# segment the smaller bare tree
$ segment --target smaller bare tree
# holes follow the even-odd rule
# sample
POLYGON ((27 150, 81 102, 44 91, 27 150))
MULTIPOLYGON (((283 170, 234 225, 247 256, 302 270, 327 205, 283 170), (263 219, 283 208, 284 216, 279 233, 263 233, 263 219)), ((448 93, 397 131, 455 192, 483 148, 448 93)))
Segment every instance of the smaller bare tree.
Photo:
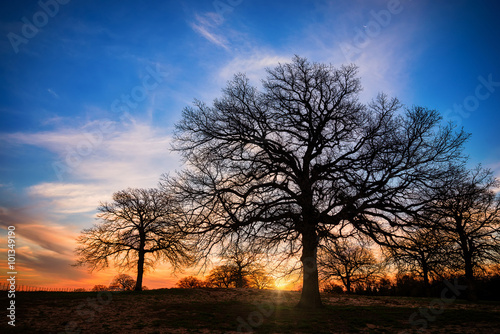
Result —
POLYGON ((267 273, 262 267, 261 269, 257 269, 252 271, 247 277, 249 284, 250 287, 258 289, 273 289, 276 287, 274 278, 267 273))
POLYGON ((236 287, 235 272, 235 268, 231 266, 227 265, 221 265, 215 267, 210 271, 208 276, 206 280, 208 284, 214 287, 221 288, 231 288, 236 287))
POLYGON ((104 291, 108 291, 110 289, 107 286, 99 284, 100 285, 94 285, 94 286, 91 291, 94 292, 104 291))
POLYGON ((132 291, 136 285, 136 282, 130 275, 126 274, 120 274, 116 276, 115 276, 111 283, 110 282, 109 290, 114 291, 132 291))
POLYGON ((414 227, 400 229, 401 230, 397 237, 392 238, 392 243, 388 244, 383 250, 388 261, 396 265, 399 273, 415 273, 422 277, 426 293, 429 294, 430 284, 430 279, 432 276, 441 278, 447 264, 449 266, 451 246, 440 230, 414 227))
POLYGON ((128 189, 114 193, 113 202, 101 204, 98 216, 101 220, 101 223, 83 231, 77 241, 79 245, 76 252, 79 257, 76 265, 88 265, 91 271, 106 268, 112 260, 117 267, 124 269, 137 269, 137 276, 135 290, 138 291, 142 290, 143 273, 148 268, 152 268, 163 260, 171 264, 174 270, 191 263, 193 259, 191 249, 186 236, 179 227, 179 222, 182 218, 182 210, 177 208, 172 197, 164 191, 156 189, 128 189))
POLYGON ((205 287, 206 285, 207 284, 203 281, 193 276, 188 276, 180 279, 176 284, 177 287, 180 288, 186 289, 191 288, 198 288, 205 287))
POLYGON ((328 280, 333 277, 341 280, 345 288, 347 293, 351 293, 354 284, 361 284, 366 282, 374 275, 381 271, 381 266, 377 261, 372 252, 358 243, 350 241, 347 239, 339 239, 322 246, 318 255, 318 266, 320 274, 323 280, 328 280))
POLYGON ((475 277, 478 270, 487 265, 500 262, 500 194, 494 191, 500 187, 500 180, 493 177, 492 172, 479 166, 474 171, 459 167, 442 182, 433 195, 433 201, 430 201, 420 224, 426 226, 437 226, 455 247, 455 253, 458 257, 466 277, 468 287, 467 291, 469 299, 475 299, 475 277))
POLYGON ((262 257, 258 249, 252 247, 240 240, 239 236, 233 234, 229 240, 227 247, 223 247, 220 255, 224 262, 225 268, 229 268, 232 272, 232 278, 234 282, 234 286, 237 288, 249 287, 249 278, 253 275, 257 277, 257 274, 263 273, 263 267, 261 263, 262 257))

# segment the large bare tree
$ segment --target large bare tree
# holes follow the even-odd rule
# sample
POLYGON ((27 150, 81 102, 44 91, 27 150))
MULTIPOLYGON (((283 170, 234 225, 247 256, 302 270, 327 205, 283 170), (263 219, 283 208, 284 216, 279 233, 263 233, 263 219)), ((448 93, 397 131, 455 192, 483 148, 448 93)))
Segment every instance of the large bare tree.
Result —
POLYGON ((158 189, 128 189, 113 193, 113 202, 101 204, 98 209, 101 222, 88 229, 83 230, 77 241, 79 245, 76 252, 79 257, 76 265, 87 265, 92 270, 107 268, 112 260, 117 267, 124 269, 136 269, 137 275, 135 290, 138 291, 142 290, 143 273, 145 269, 153 267, 161 261, 166 261, 172 265, 174 270, 188 264, 192 259, 191 248, 184 233, 179 229, 180 215, 182 211, 176 209, 171 196, 158 189))
POLYGON ((386 222, 396 222, 395 216, 418 206, 418 192, 439 175, 448 163, 460 157, 462 144, 468 137, 462 132, 456 133, 451 126, 439 127, 439 112, 421 107, 403 108, 398 100, 379 95, 373 103, 365 105, 357 101, 361 86, 353 65, 336 68, 295 57, 292 62, 269 69, 267 79, 262 82, 262 91, 252 86, 244 75, 237 75, 211 107, 197 100, 195 106, 186 108, 177 129, 175 148, 183 154, 187 168, 176 177, 166 180, 166 184, 177 188, 191 214, 185 226, 200 237, 199 243, 206 252, 227 235, 237 230, 271 253, 299 257, 302 265, 303 287, 299 307, 312 308, 321 307, 316 256, 319 243, 326 239, 336 239, 340 226, 349 225, 371 235, 384 230, 386 222))

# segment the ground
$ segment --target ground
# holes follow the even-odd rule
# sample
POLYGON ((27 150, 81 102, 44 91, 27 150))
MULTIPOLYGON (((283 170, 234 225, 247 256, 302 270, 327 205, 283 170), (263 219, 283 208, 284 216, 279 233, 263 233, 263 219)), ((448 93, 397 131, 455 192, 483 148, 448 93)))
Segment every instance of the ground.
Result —
MULTIPOLYGON (((306 311, 295 308, 300 296, 299 292, 260 290, 234 289, 162 289, 140 292, 87 292, 81 293, 59 292, 26 292, 16 293, 16 327, 9 326, 5 315, 0 325, 0 333, 194 333, 233 333, 244 332, 267 333, 489 333, 500 333, 500 302, 482 302, 472 303, 451 299, 446 300, 421 298, 352 296, 323 294, 322 298, 325 305, 323 309, 306 311)), ((7 292, 0 296, 0 305, 8 305, 7 292)))

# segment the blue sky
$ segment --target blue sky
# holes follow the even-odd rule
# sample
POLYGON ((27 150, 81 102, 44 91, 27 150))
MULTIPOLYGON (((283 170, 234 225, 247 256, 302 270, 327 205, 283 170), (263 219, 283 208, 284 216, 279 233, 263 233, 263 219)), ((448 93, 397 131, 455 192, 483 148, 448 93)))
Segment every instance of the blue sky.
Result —
MULTIPOLYGON (((257 86, 266 73, 264 69, 289 60, 296 54, 314 61, 339 65, 352 62, 357 63, 364 90, 360 99, 367 102, 383 91, 409 105, 420 105, 439 110, 447 121, 453 121, 473 135, 466 148, 471 165, 481 163, 500 176, 500 147, 498 137, 500 118, 500 6, 497 1, 435 1, 397 0, 287 1, 233 0, 207 1, 113 1, 44 0, 9 2, 3 5, 0 18, 0 226, 16 225, 18 233, 18 257, 23 282, 33 285, 49 285, 56 280, 70 286, 107 279, 116 273, 113 269, 96 276, 68 266, 73 260, 74 239, 80 230, 91 225, 98 202, 108 200, 113 192, 129 187, 151 187, 156 185, 161 174, 181 168, 178 157, 169 151, 173 126, 179 120, 182 110, 196 98, 208 102, 219 95, 226 82, 237 72, 246 73, 257 86)), ((159 270, 155 275, 146 278, 146 285, 163 286, 165 271, 159 270)), ((6 237, 0 243, 3 252, 6 237)))

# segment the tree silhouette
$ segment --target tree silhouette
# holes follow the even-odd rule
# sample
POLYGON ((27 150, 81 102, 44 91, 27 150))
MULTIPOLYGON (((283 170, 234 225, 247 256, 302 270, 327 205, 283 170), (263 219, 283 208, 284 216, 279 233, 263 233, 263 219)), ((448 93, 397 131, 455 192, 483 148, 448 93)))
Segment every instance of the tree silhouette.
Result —
POLYGON ((445 271, 446 265, 451 266, 454 261, 450 255, 451 249, 450 243, 439 229, 431 229, 423 227, 411 227, 407 228, 403 228, 394 243, 384 249, 388 260, 396 265, 400 274, 405 272, 416 273, 422 277, 426 293, 429 294, 430 282, 431 275, 436 276, 441 276, 445 271))
POLYGON ((500 262, 500 194, 496 194, 494 190, 500 186, 500 180, 493 178, 491 171, 479 167, 473 170, 468 170, 460 166, 438 185, 433 196, 433 200, 426 206, 424 215, 420 223, 425 226, 434 226, 444 232, 445 240, 455 245, 456 254, 460 258, 468 285, 467 293, 470 299, 476 299, 475 286, 475 272, 486 264, 500 262))
POLYGON ((185 236, 178 227, 179 212, 168 194, 157 189, 128 189, 117 192, 113 195, 113 202, 101 204, 98 216, 101 220, 101 223, 83 231, 77 242, 81 245, 75 250, 79 257, 76 265, 88 265, 91 271, 108 267, 111 259, 118 268, 137 269, 137 276, 135 290, 142 290, 143 273, 145 269, 153 267, 161 261, 166 261, 172 265, 174 270, 189 263, 192 259, 190 247, 185 236))
POLYGON ((233 234, 220 243, 220 247, 219 258, 223 264, 212 269, 207 280, 214 286, 219 287, 227 287, 244 288, 251 287, 260 289, 267 288, 273 285, 273 279, 267 275, 262 264, 263 255, 255 245, 251 245, 241 240, 239 234, 233 234))
POLYGON ((102 291, 106 291, 110 289, 107 286, 103 285, 94 285, 94 286, 91 291, 96 292, 102 291))
POLYGON ((275 282, 274 278, 269 275, 263 268, 258 268, 254 270, 247 276, 249 287, 259 289, 272 289, 276 288, 275 282))
POLYGON ((179 280, 175 285, 179 288, 201 288, 206 286, 206 283, 199 279, 193 276, 188 276, 179 280))
POLYGON ((366 282, 376 274, 381 272, 382 266, 375 258, 372 252, 363 245, 344 239, 339 239, 321 247, 318 257, 318 263, 321 275, 326 281, 332 277, 340 279, 349 295, 352 291, 353 284, 361 284, 366 282))
POLYGON ((137 291, 136 284, 136 282, 130 275, 126 274, 120 274, 116 276, 115 276, 110 284, 109 289, 109 290, 114 291, 130 291, 134 290, 134 287, 137 291))
MULTIPOLYGON (((228 265, 221 265, 215 267, 210 271, 208 276, 206 280, 208 285, 219 288, 232 288, 236 287, 236 278, 235 276, 236 268, 232 266, 228 265)), ((246 278, 242 277, 241 286, 239 287, 246 287, 246 278)))
MULTIPOLYGON (((254 273, 256 278, 264 271, 263 266, 261 263, 263 256, 257 248, 253 245, 243 242, 238 235, 231 235, 226 242, 222 244, 221 250, 219 255, 226 269, 231 271, 232 273, 231 277, 234 282, 234 287, 239 288, 249 287, 249 279, 254 273)), ((259 278, 263 278, 261 274, 259 278)))
POLYGON ((237 75, 211 107, 197 100, 194 108, 185 108, 182 121, 177 125, 175 149, 181 151, 188 167, 176 177, 165 180, 165 184, 176 188, 190 214, 185 228, 199 237, 199 246, 207 253, 227 235, 238 231, 270 253, 275 252, 288 257, 299 256, 302 266, 303 288, 299 306, 307 308, 321 307, 316 256, 319 243, 328 239, 335 240, 341 227, 348 224, 371 236, 387 235, 385 226, 396 221, 395 216, 412 210, 419 205, 419 192, 442 174, 449 162, 460 158, 462 144, 469 137, 462 132, 456 134, 451 126, 439 127, 440 117, 436 111, 420 107, 407 108, 404 114, 400 113, 401 105, 398 100, 381 95, 368 106, 357 101, 361 88, 354 66, 335 67, 311 62, 296 56, 293 61, 268 70, 268 78, 262 82, 262 92, 252 86, 244 75, 237 75))
POLYGON ((213 267, 206 279, 207 286, 222 288, 246 288, 267 289, 275 287, 274 279, 270 276, 262 266, 258 265, 252 266, 251 270, 246 271, 242 271, 236 266, 227 264, 213 267))

